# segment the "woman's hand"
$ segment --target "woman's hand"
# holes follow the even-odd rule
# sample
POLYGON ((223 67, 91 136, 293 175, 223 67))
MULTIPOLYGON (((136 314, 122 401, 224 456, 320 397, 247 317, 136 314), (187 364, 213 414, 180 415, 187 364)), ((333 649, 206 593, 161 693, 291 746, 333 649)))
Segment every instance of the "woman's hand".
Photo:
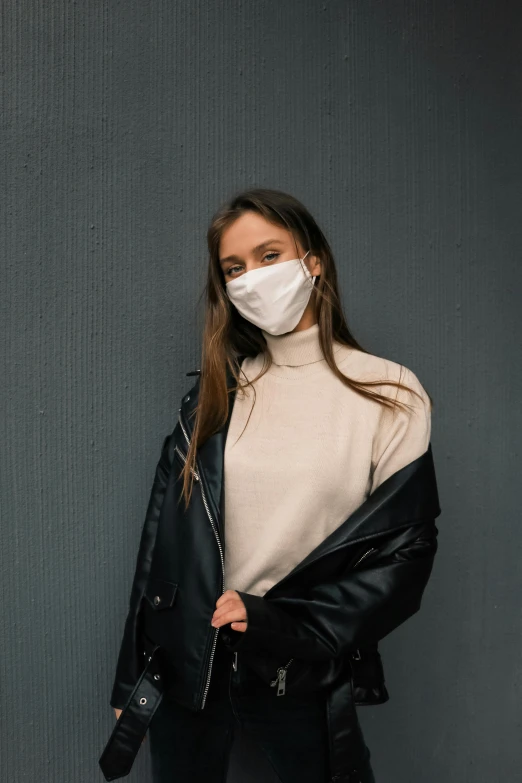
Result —
POLYGON ((216 602, 216 607, 211 622, 212 626, 218 628, 230 622, 232 629, 242 632, 246 631, 247 627, 247 614, 245 605, 237 592, 233 590, 226 590, 216 602))

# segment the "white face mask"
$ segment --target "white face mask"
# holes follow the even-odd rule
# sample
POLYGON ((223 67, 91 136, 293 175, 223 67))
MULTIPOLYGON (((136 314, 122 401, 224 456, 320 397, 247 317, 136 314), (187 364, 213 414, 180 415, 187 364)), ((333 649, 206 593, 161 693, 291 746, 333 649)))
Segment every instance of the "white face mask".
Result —
POLYGON ((310 251, 308 251, 303 258, 280 262, 246 272, 226 284, 227 295, 244 318, 271 334, 277 335, 292 331, 300 320, 311 296, 316 276, 312 277, 303 262, 310 251))

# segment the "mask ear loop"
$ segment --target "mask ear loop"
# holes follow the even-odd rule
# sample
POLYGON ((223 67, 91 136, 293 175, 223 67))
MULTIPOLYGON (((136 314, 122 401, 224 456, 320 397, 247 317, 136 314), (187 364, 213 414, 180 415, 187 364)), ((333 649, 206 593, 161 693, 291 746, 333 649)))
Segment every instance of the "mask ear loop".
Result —
MULTIPOLYGON (((315 281, 317 278, 317 276, 312 276, 311 279, 311 284, 313 288, 315 285, 315 281)), ((309 249, 307 252, 300 261, 304 262, 304 260, 309 253, 310 251, 309 249)), ((306 268, 305 266, 305 269, 307 272, 306 268)))

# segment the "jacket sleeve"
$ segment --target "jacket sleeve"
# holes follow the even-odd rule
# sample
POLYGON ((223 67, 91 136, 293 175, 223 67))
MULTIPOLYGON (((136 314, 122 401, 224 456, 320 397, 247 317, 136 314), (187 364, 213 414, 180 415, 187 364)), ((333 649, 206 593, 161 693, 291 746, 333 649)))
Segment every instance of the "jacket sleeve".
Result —
POLYGON ((320 661, 341 656, 358 648, 377 642, 405 621, 419 609, 423 592, 430 576, 437 547, 438 531, 433 520, 426 520, 410 528, 408 533, 401 534, 409 540, 390 552, 379 556, 379 544, 375 553, 357 567, 349 567, 334 581, 322 583, 311 588, 301 596, 266 598, 237 590, 247 609, 247 629, 243 632, 232 630, 230 623, 222 627, 223 641, 231 651, 265 651, 282 659, 294 657, 310 661, 320 661))
POLYGON ((153 484, 142 530, 129 601, 129 607, 124 628, 110 701, 110 705, 115 708, 123 709, 143 669, 142 651, 138 649, 140 610, 141 603, 150 568, 161 507, 167 483, 172 460, 169 447, 172 434, 164 439, 160 458, 156 468, 153 484))

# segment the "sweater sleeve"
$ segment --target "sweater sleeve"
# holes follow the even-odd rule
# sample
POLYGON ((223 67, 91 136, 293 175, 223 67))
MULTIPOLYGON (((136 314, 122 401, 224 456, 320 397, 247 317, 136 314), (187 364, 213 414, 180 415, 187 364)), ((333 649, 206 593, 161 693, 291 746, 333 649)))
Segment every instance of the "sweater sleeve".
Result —
POLYGON ((384 387, 383 393, 408 404, 414 407, 407 409, 392 410, 383 406, 378 430, 374 438, 372 449, 372 470, 370 494, 391 475, 420 456, 427 450, 431 435, 431 405, 428 395, 415 374, 403 365, 397 365, 400 369, 400 373, 394 373, 392 379, 404 384, 420 394, 420 398, 410 392, 392 386, 384 387), (392 395, 388 390, 392 389, 392 395))

